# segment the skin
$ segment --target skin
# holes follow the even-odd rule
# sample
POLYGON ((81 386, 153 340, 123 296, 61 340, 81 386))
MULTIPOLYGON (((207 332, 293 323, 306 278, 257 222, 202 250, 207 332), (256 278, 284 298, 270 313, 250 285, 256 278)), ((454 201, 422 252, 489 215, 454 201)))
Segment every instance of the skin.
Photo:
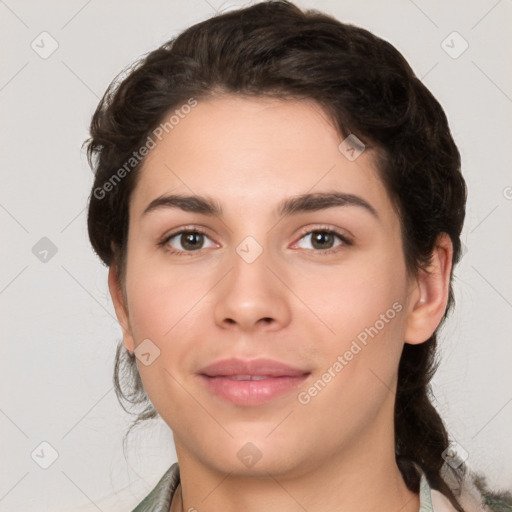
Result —
MULTIPOLYGON (((109 268, 109 287, 128 351, 133 351, 146 338, 159 348, 161 354, 148 367, 137 361, 144 386, 155 408, 173 431, 182 480, 170 510, 250 511, 325 511, 356 510, 418 511, 420 498, 406 488, 394 458, 393 409, 399 359, 404 343, 423 343, 436 330, 446 307, 453 249, 447 235, 440 235, 429 269, 410 276, 406 271, 399 220, 376 169, 370 148, 352 162, 337 149, 342 139, 319 106, 309 101, 245 98, 227 95, 201 102, 150 150, 131 199, 126 271, 123 282, 118 282, 116 266, 109 268), (234 356, 248 359, 268 357, 311 372, 300 388, 257 407, 236 406, 210 393, 197 376, 198 369, 217 360, 234 356), (303 193, 339 191, 361 197, 375 209, 376 217, 360 206, 341 206, 279 218, 274 209, 281 200, 303 193), (402 308, 306 406, 297 401, 297 394, 311 387, 351 345, 358 334, 375 323, 395 302, 402 308), (142 215, 149 203, 160 195, 169 194, 206 195, 222 205, 223 218, 162 207, 142 215), (208 234, 197 243, 201 250, 172 255, 157 243, 177 230, 202 226, 208 234), (310 232, 327 228, 351 236, 351 246, 334 237, 328 246, 315 245, 310 232), (253 236, 264 252, 249 264, 235 250, 247 236, 253 236), (254 443, 262 457, 252 468, 242 464, 236 453, 248 442, 254 443)), ((166 247, 186 251, 186 241, 179 234, 168 242, 166 247)))

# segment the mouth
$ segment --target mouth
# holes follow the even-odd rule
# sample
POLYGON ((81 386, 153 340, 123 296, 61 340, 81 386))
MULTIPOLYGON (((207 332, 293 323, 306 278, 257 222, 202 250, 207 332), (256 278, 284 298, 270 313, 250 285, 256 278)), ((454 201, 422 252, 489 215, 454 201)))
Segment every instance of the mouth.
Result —
POLYGON ((217 396, 236 405, 247 406, 255 406, 270 402, 278 397, 295 389, 309 376, 310 372, 295 368, 278 361, 266 359, 259 359, 247 361, 236 359, 225 359, 217 362, 204 368, 199 372, 199 376, 208 391, 217 396))

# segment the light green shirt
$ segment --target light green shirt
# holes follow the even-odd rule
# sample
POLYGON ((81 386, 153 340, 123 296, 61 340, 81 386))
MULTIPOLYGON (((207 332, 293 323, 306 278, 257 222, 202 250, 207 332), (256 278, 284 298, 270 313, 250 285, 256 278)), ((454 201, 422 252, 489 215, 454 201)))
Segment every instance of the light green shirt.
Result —
MULTIPOLYGON (((169 512, 171 501, 180 481, 179 470, 178 463, 174 463, 166 472, 154 488, 132 512, 169 512)), ((420 504, 419 512, 435 512, 432 503, 431 489, 426 478, 422 473, 419 492, 420 504)))

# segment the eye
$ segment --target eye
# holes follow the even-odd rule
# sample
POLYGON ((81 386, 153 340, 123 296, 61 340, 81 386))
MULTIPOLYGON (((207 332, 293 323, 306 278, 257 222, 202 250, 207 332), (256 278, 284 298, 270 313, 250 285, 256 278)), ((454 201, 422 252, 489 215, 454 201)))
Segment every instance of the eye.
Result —
POLYGON ((326 228, 317 228, 319 229, 310 230, 303 234, 300 240, 310 239, 311 248, 302 246, 301 248, 309 249, 318 252, 323 255, 330 254, 337 251, 336 247, 345 246, 351 246, 351 241, 346 236, 334 230, 326 228), (340 242, 336 245, 335 245, 337 238, 340 242))
MULTIPOLYGON (((216 245, 206 234, 202 229, 195 228, 183 229, 166 236, 158 245, 165 249, 169 254, 184 255, 192 255, 208 247, 215 247, 216 245), (210 240, 210 245, 204 248, 204 242, 210 240)), ((318 229, 304 231, 298 243, 300 248, 311 250, 323 255, 331 254, 338 251, 340 246, 348 246, 353 245, 348 237, 337 231, 329 228, 316 228, 318 229), (309 238, 311 247, 305 247, 299 242, 309 238), (336 238, 338 242, 336 245, 336 238)))
MULTIPOLYGON (((171 254, 183 254, 197 252, 204 248, 203 245, 206 239, 209 239, 205 232, 197 228, 192 229, 184 229, 167 236, 158 244, 171 254)), ((210 247, 215 247, 215 245, 212 241, 210 247)))

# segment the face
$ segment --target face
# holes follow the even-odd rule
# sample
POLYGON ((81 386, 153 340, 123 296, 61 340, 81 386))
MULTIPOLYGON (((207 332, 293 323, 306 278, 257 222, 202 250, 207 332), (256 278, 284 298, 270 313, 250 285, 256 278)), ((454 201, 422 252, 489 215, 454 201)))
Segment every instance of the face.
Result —
POLYGON ((342 140, 318 105, 306 102, 225 96, 200 102, 156 143, 146 160, 131 198, 129 231, 124 288, 127 304, 121 302, 111 273, 111 289, 127 348, 138 353, 137 365, 150 400, 174 433, 178 454, 224 472, 294 474, 321 464, 330 458, 356 456, 393 435, 393 406, 398 364, 404 341, 424 341, 412 318, 422 290, 406 274, 399 221, 375 167, 372 152, 368 149, 354 160, 338 148, 342 140), (178 196, 198 196, 201 200, 177 200, 178 196))

